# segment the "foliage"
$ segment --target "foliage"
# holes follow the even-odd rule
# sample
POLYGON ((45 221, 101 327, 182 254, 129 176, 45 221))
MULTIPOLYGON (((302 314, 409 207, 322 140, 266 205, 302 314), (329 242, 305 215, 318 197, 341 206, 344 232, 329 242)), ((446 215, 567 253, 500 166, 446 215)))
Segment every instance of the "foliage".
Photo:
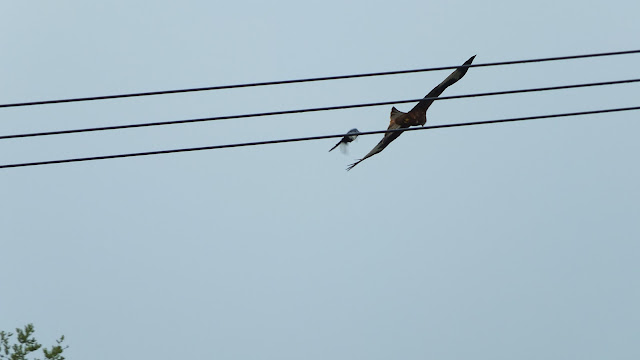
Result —
MULTIPOLYGON (((10 344, 10 339, 15 334, 0 331, 0 360, 30 360, 27 356, 31 353, 42 348, 44 355, 46 360, 62 360, 66 359, 62 355, 63 351, 69 347, 61 345, 64 340, 64 336, 61 336, 59 340, 56 340, 57 345, 52 345, 50 349, 44 348, 36 340, 33 336, 35 330, 33 324, 28 324, 22 329, 18 328, 16 329, 17 339, 17 343, 13 344, 10 344)), ((37 358, 33 358, 33 360, 40 360, 37 358)))

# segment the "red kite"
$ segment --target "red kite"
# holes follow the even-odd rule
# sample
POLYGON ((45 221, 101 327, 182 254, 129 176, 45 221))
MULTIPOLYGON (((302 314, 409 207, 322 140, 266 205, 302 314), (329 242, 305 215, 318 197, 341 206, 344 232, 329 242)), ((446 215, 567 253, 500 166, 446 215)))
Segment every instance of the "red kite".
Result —
MULTIPOLYGON (((446 88, 460 80, 466 73, 470 65, 476 56, 474 55, 463 64, 463 66, 459 67, 442 82, 434 88, 412 109, 407 113, 402 112, 393 107, 391 108, 390 122, 388 130, 401 129, 407 128, 411 126, 424 126, 426 123, 426 111, 433 102, 435 98, 439 96, 446 88)), ((364 160, 382 151, 393 141, 400 136, 403 131, 385 133, 381 141, 366 155, 354 163, 348 166, 347 170, 350 170, 364 160)))

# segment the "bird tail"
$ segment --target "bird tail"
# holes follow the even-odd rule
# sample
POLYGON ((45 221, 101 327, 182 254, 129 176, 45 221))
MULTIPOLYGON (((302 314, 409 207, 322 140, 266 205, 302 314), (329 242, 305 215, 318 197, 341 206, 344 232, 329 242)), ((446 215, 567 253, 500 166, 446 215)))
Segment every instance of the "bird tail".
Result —
POLYGON ((330 152, 339 146, 342 142, 341 140, 340 142, 339 142, 328 151, 330 152))

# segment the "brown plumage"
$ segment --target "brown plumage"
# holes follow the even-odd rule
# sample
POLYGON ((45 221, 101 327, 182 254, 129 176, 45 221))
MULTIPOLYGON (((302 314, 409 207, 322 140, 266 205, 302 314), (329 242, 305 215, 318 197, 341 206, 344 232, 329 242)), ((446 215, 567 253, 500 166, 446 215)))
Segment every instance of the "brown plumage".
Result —
MULTIPOLYGON (((426 111, 433 102, 435 98, 442 94, 445 89, 459 80, 465 75, 469 66, 475 58, 475 54, 465 62, 463 66, 459 67, 453 72, 443 81, 429 92, 424 98, 407 113, 401 112, 394 107, 391 109, 390 122, 388 130, 403 129, 412 126, 424 126, 426 123, 426 111)), ((400 136, 403 131, 385 133, 381 141, 366 155, 354 163, 348 166, 347 170, 350 170, 364 160, 382 151, 393 141, 400 136)))

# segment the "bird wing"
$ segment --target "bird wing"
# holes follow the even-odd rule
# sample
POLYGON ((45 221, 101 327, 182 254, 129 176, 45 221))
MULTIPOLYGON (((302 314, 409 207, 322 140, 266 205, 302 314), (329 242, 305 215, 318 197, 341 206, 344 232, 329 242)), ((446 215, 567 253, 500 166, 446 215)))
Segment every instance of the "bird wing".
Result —
POLYGON ((468 65, 472 65, 471 64, 476 56, 474 55, 465 62, 463 66, 459 67, 455 70, 443 81, 438 85, 431 90, 425 97, 425 99, 420 101, 409 113, 415 117, 419 115, 426 117, 426 112, 429 107, 433 102, 435 98, 442 94, 445 89, 455 83, 463 77, 466 73, 468 69, 468 65))
MULTIPOLYGON (((390 143, 400 136, 403 131, 395 131, 386 133, 381 141, 367 154, 365 156, 354 163, 350 164, 347 168, 347 170, 350 170, 361 162, 370 157, 380 152, 386 148, 390 143)), ((387 130, 394 130, 408 127, 406 126, 402 126, 398 124, 392 119, 389 126, 387 130)))

